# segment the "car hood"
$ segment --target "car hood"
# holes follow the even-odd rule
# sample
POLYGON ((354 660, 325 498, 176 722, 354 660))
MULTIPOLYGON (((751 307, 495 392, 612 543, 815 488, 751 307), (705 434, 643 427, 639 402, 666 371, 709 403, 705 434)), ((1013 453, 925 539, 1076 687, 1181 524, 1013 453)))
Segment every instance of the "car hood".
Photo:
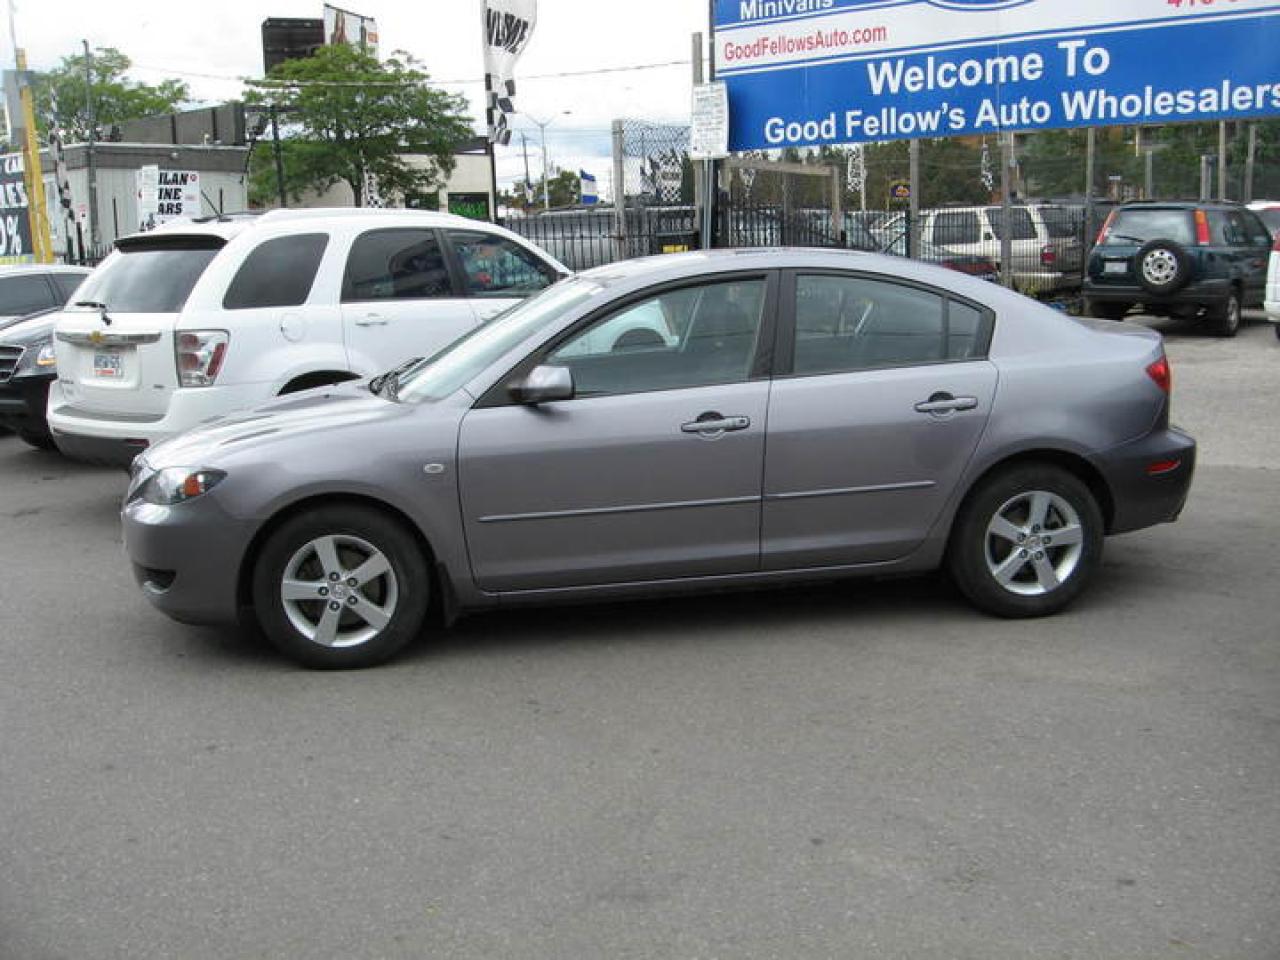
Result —
POLYGON ((322 432, 327 434, 326 442, 339 444, 348 438, 338 436, 339 431, 402 415, 409 407, 372 394, 365 381, 329 386, 282 397, 262 406, 215 419, 149 449, 141 456, 155 470, 171 466, 199 467, 215 465, 225 454, 285 441, 296 441, 301 437, 322 432))
POLYGON ((0 342, 13 345, 26 346, 51 337, 57 318, 61 311, 57 308, 17 318, 7 323, 0 323, 0 342))

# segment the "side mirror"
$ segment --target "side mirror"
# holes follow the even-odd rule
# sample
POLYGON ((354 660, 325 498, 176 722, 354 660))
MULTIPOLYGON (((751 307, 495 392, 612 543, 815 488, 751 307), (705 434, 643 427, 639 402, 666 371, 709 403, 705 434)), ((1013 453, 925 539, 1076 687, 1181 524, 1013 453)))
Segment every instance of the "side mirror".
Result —
POLYGON ((575 390, 571 371, 567 367, 542 365, 534 368, 523 381, 511 388, 511 395, 519 404, 536 405, 541 403, 573 399, 575 390))

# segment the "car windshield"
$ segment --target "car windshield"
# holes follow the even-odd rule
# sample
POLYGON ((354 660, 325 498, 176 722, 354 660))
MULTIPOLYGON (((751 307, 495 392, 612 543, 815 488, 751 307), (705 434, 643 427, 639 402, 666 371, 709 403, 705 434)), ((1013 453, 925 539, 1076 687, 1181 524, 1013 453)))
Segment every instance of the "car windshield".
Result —
POLYGON ((101 303, 109 310, 125 313, 172 313, 181 311, 195 284, 224 244, 222 238, 202 236, 198 237, 150 237, 138 240, 120 241, 118 250, 80 286, 75 295, 75 303, 101 303))
POLYGON ((1184 244, 1192 244, 1195 240, 1190 212, 1183 209, 1132 209, 1118 211, 1104 242, 1108 245, 1142 243, 1157 239, 1171 240, 1184 244))
POLYGON ((511 309, 495 320, 472 331, 401 375, 397 395, 401 401, 414 402, 438 400, 451 395, 517 345, 600 291, 602 287, 589 281, 576 278, 562 281, 511 309))

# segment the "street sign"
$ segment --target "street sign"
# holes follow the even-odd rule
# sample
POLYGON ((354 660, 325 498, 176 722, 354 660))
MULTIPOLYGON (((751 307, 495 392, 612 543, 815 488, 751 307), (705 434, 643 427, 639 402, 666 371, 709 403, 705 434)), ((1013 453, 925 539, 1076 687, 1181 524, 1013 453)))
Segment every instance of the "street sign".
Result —
POLYGON ((914 138, 990 134, 1010 130, 1163 123, 1280 115, 1280 76, 1276 69, 1280 37, 1280 4, 1274 0, 1002 0, 715 0, 717 76, 727 82, 730 113, 729 147, 735 151, 914 138))
POLYGON ((729 152, 729 111, 727 89, 723 82, 695 85, 693 89, 692 117, 690 131, 690 156, 694 159, 717 159, 727 156, 729 152))

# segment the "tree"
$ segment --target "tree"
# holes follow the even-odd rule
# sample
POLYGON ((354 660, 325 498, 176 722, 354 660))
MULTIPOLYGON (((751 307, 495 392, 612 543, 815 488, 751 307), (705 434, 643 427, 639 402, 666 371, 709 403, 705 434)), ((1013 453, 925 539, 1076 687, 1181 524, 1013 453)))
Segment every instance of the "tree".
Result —
POLYGON ((88 139, 87 87, 92 90, 93 110, 99 131, 126 120, 176 111, 189 101, 189 90, 185 82, 169 78, 155 86, 126 79, 126 74, 132 65, 130 58, 116 48, 104 47, 95 49, 90 68, 90 82, 86 84, 86 58, 83 53, 64 57, 60 65, 51 70, 34 74, 33 94, 38 128, 45 135, 52 128, 62 129, 69 142, 88 139))
MULTIPOLYGON (((575 173, 553 166, 548 188, 550 205, 552 208, 576 205, 580 202, 580 177, 575 173)), ((510 193, 501 198, 503 203, 514 208, 525 208, 525 181, 521 178, 513 183, 510 193)), ((543 209, 544 199, 543 178, 536 178, 529 187, 532 202, 529 206, 530 211, 543 209)))
MULTIPOLYGON (((286 189, 296 197, 305 189, 321 191, 340 181, 350 185, 357 206, 364 206, 366 175, 373 174, 383 195, 425 194, 437 189, 454 167, 454 150, 474 135, 463 98, 428 86, 429 77, 408 54, 398 53, 382 62, 361 47, 338 44, 319 48, 313 56, 283 62, 264 80, 250 81, 245 103, 276 107, 289 134, 287 147, 283 151, 286 189), (423 165, 408 162, 410 156, 426 161, 423 165)), ((269 154, 256 163, 258 169, 275 164, 269 154)))

